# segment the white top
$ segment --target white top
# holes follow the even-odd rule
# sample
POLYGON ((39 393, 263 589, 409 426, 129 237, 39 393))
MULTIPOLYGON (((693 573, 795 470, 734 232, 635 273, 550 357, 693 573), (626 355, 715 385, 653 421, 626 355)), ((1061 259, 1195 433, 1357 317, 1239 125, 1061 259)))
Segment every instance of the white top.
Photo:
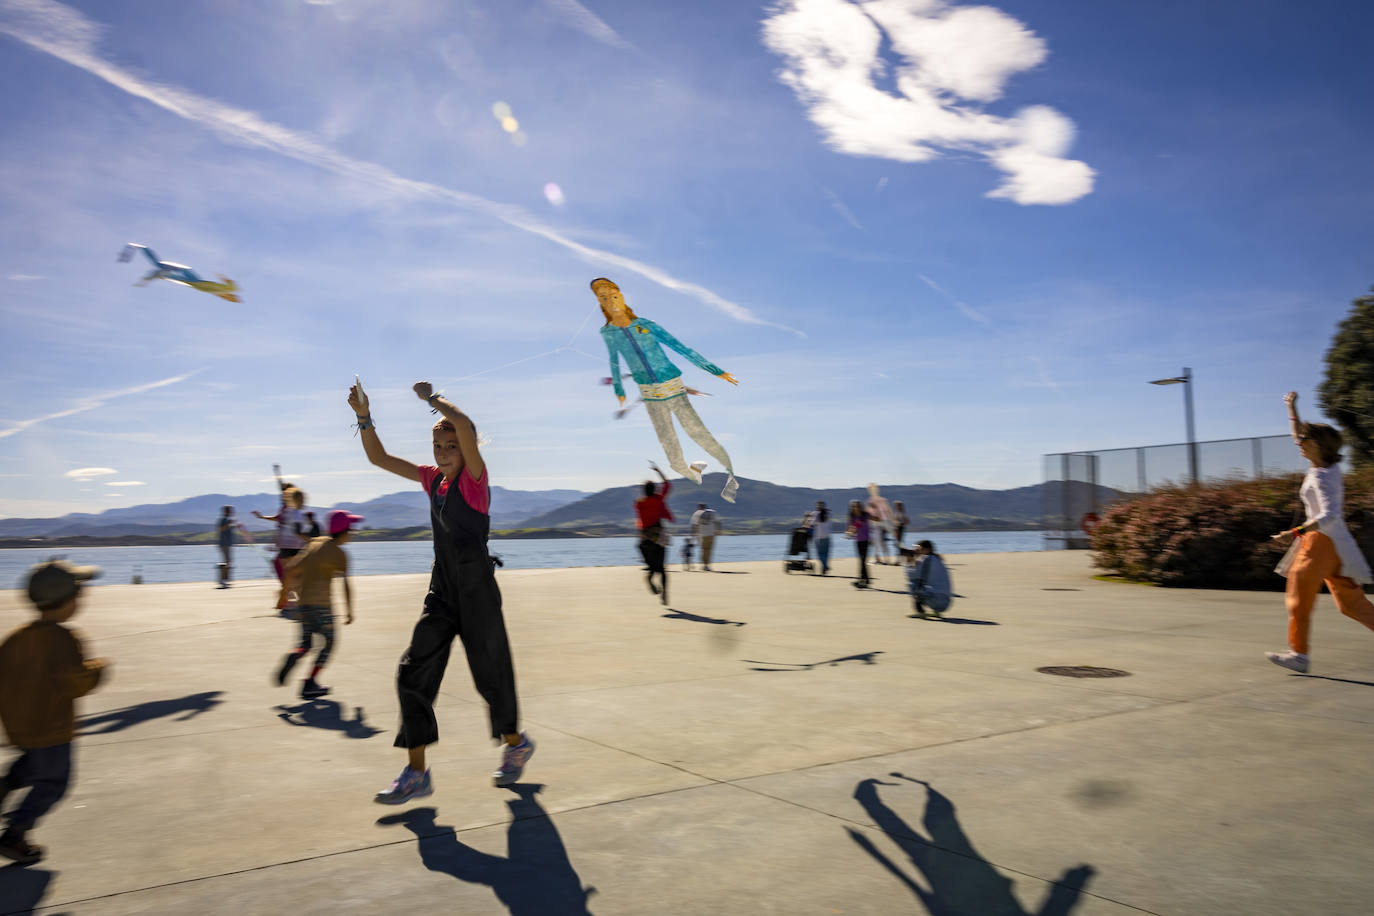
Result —
POLYGON ((296 533, 296 525, 299 524, 303 530, 308 530, 308 524, 301 509, 290 508, 282 508, 278 522, 278 547, 284 549, 303 549, 307 544, 306 538, 296 533))
POLYGON ((720 534, 721 524, 718 514, 711 508, 695 510, 690 521, 691 529, 693 536, 714 536, 720 534))
MULTIPOLYGON (((1305 525, 1316 525, 1319 531, 1331 538, 1341 562, 1340 574, 1362 584, 1374 582, 1369 566, 1345 523, 1343 513, 1343 476, 1338 464, 1326 468, 1314 467, 1308 470, 1300 489, 1300 496, 1306 512, 1305 525)), ((1301 542, 1296 539, 1274 571, 1286 577, 1301 542)))
POLYGON ((812 516, 812 535, 813 539, 827 538, 831 536, 832 517, 827 517, 826 521, 820 521, 814 513, 812 516))

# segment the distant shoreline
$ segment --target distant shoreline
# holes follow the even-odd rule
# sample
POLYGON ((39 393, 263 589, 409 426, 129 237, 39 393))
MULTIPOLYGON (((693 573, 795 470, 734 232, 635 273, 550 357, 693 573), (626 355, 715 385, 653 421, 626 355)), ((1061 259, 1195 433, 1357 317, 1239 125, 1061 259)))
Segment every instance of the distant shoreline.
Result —
MULTIPOLYGON (((197 532, 181 534, 169 533, 154 535, 131 534, 110 536, 90 535, 47 537, 20 537, 0 538, 0 549, 42 549, 84 547, 182 546, 215 546, 217 542, 211 532, 197 532)), ((625 526, 588 526, 584 528, 503 529, 492 531, 492 540, 537 539, 574 539, 636 536, 635 529, 625 526)), ((355 540, 378 541, 431 540, 431 528, 427 525, 396 529, 362 530, 356 533, 355 540)), ((991 523, 984 525, 971 524, 956 526, 911 528, 923 532, 991 532, 1040 530, 1037 526, 1020 523, 991 523)), ((737 530, 725 531, 726 535, 786 534, 792 529, 784 524, 740 525, 737 530)), ((262 539, 253 542, 237 541, 238 545, 251 544, 270 546, 270 540, 262 539)))

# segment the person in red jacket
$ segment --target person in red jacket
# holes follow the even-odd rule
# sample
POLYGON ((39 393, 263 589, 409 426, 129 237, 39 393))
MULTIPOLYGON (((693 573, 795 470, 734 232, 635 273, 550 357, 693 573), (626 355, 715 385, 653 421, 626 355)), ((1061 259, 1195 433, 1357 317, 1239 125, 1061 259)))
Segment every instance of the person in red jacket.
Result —
POLYGON ((647 567, 646 582, 651 592, 659 595, 662 604, 668 604, 668 590, 665 557, 669 538, 663 525, 663 521, 673 521, 674 517, 665 501, 672 485, 656 464, 650 461, 650 466, 662 481, 660 488, 651 481, 646 481, 643 486, 644 496, 634 502, 640 538, 639 549, 647 567), (661 587, 654 584, 653 578, 656 573, 660 576, 661 587))

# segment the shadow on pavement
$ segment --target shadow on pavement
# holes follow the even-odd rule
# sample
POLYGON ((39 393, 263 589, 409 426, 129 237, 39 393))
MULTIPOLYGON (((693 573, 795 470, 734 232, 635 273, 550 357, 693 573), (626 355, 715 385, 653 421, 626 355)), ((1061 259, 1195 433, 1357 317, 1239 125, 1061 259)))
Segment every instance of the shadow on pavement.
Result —
POLYGON ((55 873, 42 869, 11 864, 0 869, 0 914, 28 914, 39 906, 55 873))
POLYGON ((923 618, 918 617, 913 619, 923 619, 932 622, 967 625, 1001 625, 997 621, 955 617, 937 616, 930 612, 927 617, 923 618))
POLYGON ((508 801, 512 816, 507 836, 507 857, 493 856, 470 847, 458 840, 454 828, 436 825, 434 807, 422 807, 379 818, 377 825, 402 824, 418 837, 421 860, 430 871, 442 872, 466 882, 489 886, 512 916, 590 915, 586 901, 597 890, 590 886, 584 889, 571 864, 557 829, 536 798, 544 785, 531 783, 509 786, 519 797, 508 801))
POLYGON ((77 725, 77 734, 84 736, 106 734, 122 730, 143 722, 164 717, 176 716, 175 721, 185 721, 208 711, 223 702, 221 698, 224 692, 217 690, 188 695, 177 699, 151 701, 97 714, 79 717, 77 725))
POLYGON ((1052 884, 1048 895, 1038 910, 1025 910, 1012 892, 1013 882, 980 856, 960 826, 953 803, 926 782, 892 772, 894 777, 926 787, 926 804, 922 824, 928 836, 922 836, 879 797, 877 786, 899 786, 873 778, 860 781, 853 794, 880 830, 901 848, 927 887, 921 885, 875 845, 866 831, 846 828, 854 842, 908 888, 932 916, 975 914, 979 916, 1068 916, 1076 906, 1096 869, 1086 863, 1067 870, 1052 884))
POLYGON ((776 663, 745 659, 740 660, 755 665, 781 665, 786 667, 756 667, 749 670, 768 672, 808 670, 825 666, 835 667, 844 662, 859 661, 866 665, 876 665, 876 656, 884 653, 880 650, 858 654, 835 658, 814 663, 776 663))
POLYGON ((367 739, 383 731, 365 723, 363 707, 354 707, 354 718, 349 720, 343 718, 341 703, 332 700, 316 699, 293 706, 280 705, 276 707, 280 711, 277 716, 290 725, 343 731, 348 738, 367 739))
POLYGON ((668 608, 669 612, 662 615, 663 618, 686 620, 717 625, 744 626, 746 622, 729 620, 721 618, 715 618, 703 616, 672 608, 668 608))
POLYGON ((1348 679, 1319 675, 1295 673, 1289 676, 1300 678, 1313 679, 1319 679, 1348 684, 1367 686, 1374 686, 1374 682, 1348 679))

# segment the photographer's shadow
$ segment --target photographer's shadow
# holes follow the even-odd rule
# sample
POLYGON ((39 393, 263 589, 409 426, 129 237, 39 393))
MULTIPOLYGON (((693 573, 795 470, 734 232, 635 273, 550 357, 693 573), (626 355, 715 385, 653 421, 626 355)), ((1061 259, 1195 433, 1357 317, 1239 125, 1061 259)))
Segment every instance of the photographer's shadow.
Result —
POLYGON ((40 868, 22 866, 11 863, 0 867, 0 913, 29 913, 37 910, 48 890, 51 882, 56 873, 40 868))
POLYGON ((555 826, 536 798, 543 784, 517 784, 509 787, 519 797, 508 801, 512 818, 507 835, 507 857, 493 856, 459 842, 454 828, 436 825, 436 809, 426 806, 379 818, 377 825, 402 824, 418 837, 421 860, 428 870, 447 873, 462 881, 489 886, 512 916, 590 916, 586 901, 597 891, 594 887, 583 888, 555 826))
POLYGON ((335 701, 324 699, 306 700, 295 706, 277 705, 279 718, 290 725, 342 731, 348 738, 367 739, 383 731, 366 724, 363 707, 354 707, 354 719, 344 719, 342 705, 335 701))
POLYGON ((973 847, 958 820, 953 802, 924 781, 893 773, 894 777, 926 787, 926 805, 922 823, 928 836, 923 837, 879 797, 877 786, 895 786, 899 784, 867 778, 859 783, 853 795, 881 831, 900 847, 930 890, 925 889, 873 843, 869 832, 846 828, 854 842, 908 888, 933 916, 954 916, 958 914, 978 914, 982 916, 1068 916, 1078 903, 1084 888, 1096 870, 1086 863, 1069 869, 1052 883, 1048 895, 1038 910, 1025 910, 1012 892, 1013 882, 1004 876, 973 847))

